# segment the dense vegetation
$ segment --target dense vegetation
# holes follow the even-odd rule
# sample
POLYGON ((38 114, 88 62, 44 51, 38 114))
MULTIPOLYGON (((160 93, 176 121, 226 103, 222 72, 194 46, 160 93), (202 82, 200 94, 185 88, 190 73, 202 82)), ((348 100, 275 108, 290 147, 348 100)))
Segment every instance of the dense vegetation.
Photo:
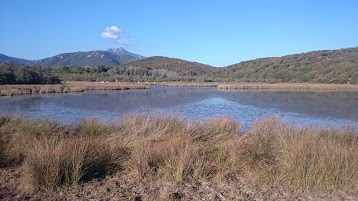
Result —
POLYGON ((164 57, 155 56, 157 57, 151 57, 136 61, 113 68, 108 71, 109 76, 119 76, 123 78, 128 77, 132 77, 133 79, 145 81, 195 81, 199 77, 207 74, 214 71, 216 69, 211 66, 195 62, 191 62, 179 59, 164 57))
POLYGON ((117 80, 124 81, 197 81, 201 82, 210 81, 215 81, 219 82, 224 81, 278 83, 284 82, 301 83, 332 83, 343 84, 347 83, 358 84, 358 48, 350 48, 346 49, 336 50, 328 51, 330 50, 317 51, 280 57, 270 58, 264 58, 247 61, 221 68, 215 68, 208 65, 176 59, 163 57, 151 57, 132 62, 99 72, 98 70, 81 72, 77 69, 72 70, 70 74, 60 75, 63 79, 92 81, 97 80, 104 80, 113 81, 117 80))
POLYGON ((218 81, 232 81, 255 82, 295 82, 326 83, 351 83, 358 84, 358 48, 346 48, 348 49, 315 51, 301 54, 290 55, 281 57, 256 59, 235 64, 218 70, 214 73, 207 76, 218 81))
MULTIPOLYGON (((73 126, 75 129, 51 121, 29 120, 8 116, 0 116, 0 166, 20 167, 21 186, 25 191, 38 193, 53 191, 66 192, 66 187, 73 189, 90 180, 116 175, 121 177, 113 177, 117 185, 105 187, 105 196, 114 195, 110 192, 120 193, 121 188, 130 193, 127 198, 138 192, 136 188, 132 188, 126 184, 126 178, 136 186, 145 184, 142 194, 148 196, 148 200, 170 200, 168 196, 174 192, 183 193, 177 190, 182 186, 193 185, 199 182, 210 182, 214 185, 232 187, 234 196, 240 194, 239 190, 245 185, 236 189, 235 184, 241 184, 244 180, 259 186, 270 185, 270 190, 266 194, 276 193, 281 189, 291 185, 293 189, 307 190, 328 190, 336 193, 341 191, 356 192, 358 184, 358 137, 355 131, 348 129, 302 128, 287 124, 275 118, 270 118, 254 123, 251 130, 243 132, 237 122, 231 119, 225 118, 189 122, 175 117, 161 116, 134 116, 125 117, 119 124, 107 124, 97 120, 85 120, 73 126)), ((227 200, 240 200, 233 197, 227 200)))
POLYGON ((7 62, 5 63, 1 63, 0 66, 0 84, 55 84, 60 83, 60 81, 58 77, 53 75, 50 69, 41 67, 42 66, 33 66, 21 65, 17 67, 11 62, 7 62))
POLYGON ((315 83, 358 84, 358 48, 346 48, 348 49, 315 51, 306 53, 270 58, 264 58, 247 61, 221 68, 215 68, 211 66, 195 62, 191 62, 179 59, 158 56, 146 58, 127 52, 122 56, 137 56, 135 61, 120 65, 110 68, 109 66, 114 66, 103 62, 102 54, 107 54, 111 55, 111 62, 115 62, 112 57, 116 57, 116 53, 123 54, 124 49, 83 53, 63 54, 47 60, 55 63, 51 64, 43 62, 40 64, 45 66, 59 64, 57 60, 61 61, 59 65, 51 70, 62 80, 85 81, 151 81, 169 81, 210 82, 214 81, 219 82, 225 81, 236 82, 252 82, 275 83, 289 82, 294 83, 315 83), (79 60, 80 67, 72 67, 65 62, 69 58, 72 64, 77 63, 71 60, 79 60), (93 64, 92 60, 97 62, 96 65, 86 66, 85 62, 93 64))
POLYGON ((106 66, 88 67, 74 67, 70 68, 66 66, 62 66, 53 68, 53 72, 57 74, 61 79, 65 80, 88 81, 99 81, 103 80, 112 81, 118 80, 119 81, 196 81, 205 75, 215 70, 215 68, 204 64, 177 59, 164 57, 151 57, 132 62, 112 68, 104 67, 106 66))

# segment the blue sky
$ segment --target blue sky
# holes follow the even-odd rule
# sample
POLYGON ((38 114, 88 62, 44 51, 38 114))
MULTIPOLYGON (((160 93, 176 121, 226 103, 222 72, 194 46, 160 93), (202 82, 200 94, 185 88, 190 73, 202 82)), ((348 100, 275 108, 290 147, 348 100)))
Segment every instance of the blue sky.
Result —
POLYGON ((105 50, 109 48, 122 46, 129 51, 145 56, 163 56, 179 58, 191 61, 195 61, 216 66, 224 66, 243 61, 262 57, 281 56, 289 54, 325 49, 335 49, 358 46, 358 1, 354 0, 273 0, 269 1, 249 0, 244 1, 236 0, 223 0, 219 1, 209 0, 185 0, 175 1, 155 0, 149 1, 93 0, 89 1, 81 0, 0 0, 0 54, 28 59, 38 59, 55 55, 59 53, 94 50, 105 50), (112 27, 116 26, 112 35, 101 34, 112 27))

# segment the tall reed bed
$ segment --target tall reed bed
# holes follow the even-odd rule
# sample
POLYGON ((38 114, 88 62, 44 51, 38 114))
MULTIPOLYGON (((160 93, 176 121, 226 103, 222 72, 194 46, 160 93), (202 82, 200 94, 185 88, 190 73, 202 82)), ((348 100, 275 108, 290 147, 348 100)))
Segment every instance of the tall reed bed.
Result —
POLYGON ((266 90, 358 90, 358 85, 346 84, 325 84, 303 83, 277 83, 273 84, 257 83, 230 83, 226 84, 220 84, 216 87, 219 89, 228 90, 253 90, 257 89, 266 90))
POLYGON ((215 82, 158 82, 153 85, 156 85, 170 86, 183 87, 216 87, 221 83, 215 82))
POLYGON ((338 129, 298 127, 283 122, 275 117, 256 121, 251 130, 244 132, 240 131, 240 126, 235 120, 228 118, 219 118, 202 121, 189 121, 171 116, 152 116, 130 115, 117 124, 110 124, 95 120, 85 120, 75 125, 75 129, 70 129, 55 122, 36 120, 28 120, 10 116, 1 116, 0 121, 0 165, 5 166, 21 165, 24 171, 22 178, 27 189, 32 191, 55 190, 64 186, 76 187, 82 182, 116 173, 140 181, 171 181, 178 185, 199 181, 225 182, 233 179, 246 178, 250 175, 255 175, 262 184, 277 183, 281 185, 288 185, 301 189, 316 189, 343 190, 358 187, 358 132, 345 128, 338 129))
POLYGON ((88 82, 71 82, 60 85, 0 85, 0 96, 5 96, 26 95, 38 93, 62 93, 79 92, 83 92, 86 90, 118 90, 141 89, 148 89, 149 87, 145 85, 136 84, 132 83, 110 83, 88 82))

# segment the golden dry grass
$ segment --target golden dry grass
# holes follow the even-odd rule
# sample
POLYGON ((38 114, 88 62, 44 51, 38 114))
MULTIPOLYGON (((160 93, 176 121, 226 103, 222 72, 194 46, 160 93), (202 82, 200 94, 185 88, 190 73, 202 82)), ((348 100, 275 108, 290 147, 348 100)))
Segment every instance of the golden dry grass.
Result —
POLYGON ((36 93, 62 93, 79 92, 83 92, 86 90, 118 90, 141 89, 148 89, 149 87, 145 85, 138 84, 132 83, 111 83, 89 82, 67 82, 63 84, 51 85, 0 85, 0 96, 5 96, 26 95, 36 93))
POLYGON ((172 181, 179 185, 190 182, 202 181, 225 182, 231 179, 255 175, 262 184, 277 183, 281 185, 288 185, 300 189, 307 189, 311 190, 320 189, 337 190, 356 189, 358 185, 358 136, 356 131, 346 128, 337 129, 298 127, 285 123, 275 117, 256 121, 250 131, 242 132, 239 125, 235 120, 228 118, 211 119, 206 121, 187 121, 171 116, 148 116, 132 115, 125 118, 118 124, 109 124, 94 120, 86 120, 78 124, 74 133, 69 134, 68 129, 55 122, 35 120, 26 120, 15 117, 7 116, 0 117, 0 164, 8 166, 16 164, 23 166, 23 183, 30 191, 55 190, 64 186, 76 187, 80 182, 85 182, 91 179, 117 173, 139 181, 172 181))
POLYGON ((152 85, 170 86, 185 87, 216 87, 221 83, 217 82, 158 82, 152 85))
POLYGON ((255 89, 264 90, 358 90, 358 85, 348 84, 325 84, 303 83, 277 83, 273 84, 257 83, 227 83, 223 84, 219 84, 217 89, 230 90, 257 90, 255 89))

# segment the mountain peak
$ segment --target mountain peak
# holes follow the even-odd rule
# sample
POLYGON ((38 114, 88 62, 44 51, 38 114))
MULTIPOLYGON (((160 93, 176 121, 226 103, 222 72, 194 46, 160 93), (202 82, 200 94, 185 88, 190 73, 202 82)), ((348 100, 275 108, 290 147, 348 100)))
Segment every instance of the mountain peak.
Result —
POLYGON ((124 56, 124 55, 132 57, 136 59, 136 60, 144 58, 143 56, 139 55, 129 52, 125 49, 122 47, 118 47, 120 48, 110 48, 106 51, 109 52, 118 56, 124 56))
POLYGON ((106 51, 113 52, 122 52, 120 53, 124 52, 127 52, 127 50, 126 50, 122 47, 118 47, 120 48, 110 48, 106 51))
POLYGON ((76 52, 72 52, 59 54, 52 57, 50 57, 36 61, 36 63, 40 64, 47 67, 54 67, 63 65, 71 67, 74 66, 95 66, 104 65, 108 67, 119 66, 117 65, 123 64, 143 58, 142 56, 134 54, 128 51, 123 48, 111 48, 106 51, 102 50, 97 50, 81 52, 82 51, 76 52))

